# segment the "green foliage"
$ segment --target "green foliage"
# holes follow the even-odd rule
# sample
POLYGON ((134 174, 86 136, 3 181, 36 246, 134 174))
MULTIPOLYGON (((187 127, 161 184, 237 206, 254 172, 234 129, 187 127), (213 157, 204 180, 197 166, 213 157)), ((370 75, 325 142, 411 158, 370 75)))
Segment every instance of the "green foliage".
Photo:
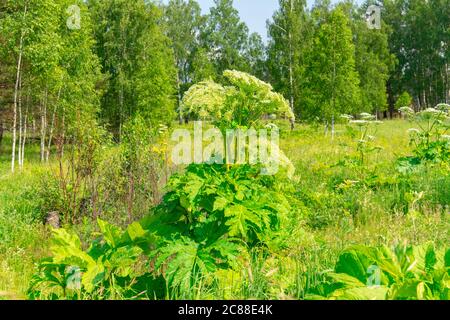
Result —
POLYGON ((412 103, 412 99, 408 92, 405 91, 399 96, 395 104, 395 108, 398 110, 399 110, 404 107, 410 107, 411 103, 412 103))
POLYGON ((218 240, 214 243, 196 243, 191 239, 182 237, 175 240, 169 241, 161 246, 155 253, 157 257, 155 262, 155 266, 157 273, 163 274, 170 289, 169 291, 172 296, 185 297, 193 297, 193 288, 202 289, 216 279, 216 273, 220 270, 226 270, 233 267, 237 268, 238 263, 234 262, 240 254, 240 246, 230 241, 218 240))
POLYGON ((133 118, 126 122, 124 126, 124 133, 120 151, 122 155, 121 172, 126 178, 125 189, 127 189, 127 209, 130 221, 137 215, 140 219, 147 210, 148 206, 156 205, 160 201, 162 188, 159 181, 167 180, 168 160, 168 150, 167 146, 168 132, 168 128, 163 125, 156 126, 146 117, 139 114, 133 118))
MULTIPOLYGON (((446 1, 409 0, 405 1, 393 0, 384 0, 382 18, 393 31, 389 38, 389 45, 391 53, 395 55, 398 61, 389 81, 389 89, 391 93, 391 104, 394 108, 394 97, 399 95, 406 91, 413 97, 416 105, 423 109, 437 104, 447 99, 448 86, 445 81, 448 66, 449 52, 448 46, 442 46, 442 41, 449 37, 449 7, 446 1), (421 32, 426 28, 427 32, 421 32)), ((395 106, 400 107, 410 106, 406 104, 395 106)))
MULTIPOLYGON (((150 277, 150 274, 138 274, 139 258, 144 252, 153 266, 153 274, 155 278, 162 277, 166 280, 170 295, 190 297, 192 287, 200 285, 211 286, 219 270, 239 270, 240 265, 248 258, 246 252, 256 247, 274 248, 284 244, 277 239, 282 232, 282 226, 286 221, 290 207, 285 197, 280 193, 275 191, 273 179, 259 175, 258 169, 247 166, 232 167, 228 172, 223 166, 193 165, 188 168, 185 174, 173 176, 169 183, 169 191, 165 196, 162 204, 155 208, 155 212, 138 223, 131 224, 125 232, 118 228, 98 219, 102 237, 92 242, 88 250, 84 251, 77 236, 63 229, 55 230, 51 248, 52 258, 42 261, 30 285, 29 296, 33 298, 45 298, 60 297, 72 299, 83 299, 87 298, 106 299, 125 298, 137 294, 133 284, 140 283, 140 276, 150 277), (73 289, 74 269, 80 280, 73 289)), ((147 293, 148 297, 154 294, 159 296, 165 293, 161 290, 147 293)))
POLYGON ((202 58, 200 53, 198 53, 199 47, 199 40, 197 36, 201 29, 204 18, 201 14, 201 9, 199 4, 193 0, 186 1, 182 0, 170 0, 164 8, 164 18, 166 26, 166 31, 168 36, 171 40, 178 71, 178 94, 181 96, 193 82, 201 81, 207 79, 209 75, 204 77, 200 76, 201 79, 196 78, 202 73, 200 67, 196 64, 197 60, 202 58))
POLYGON ((275 12, 272 18, 273 22, 269 22, 268 27, 269 44, 267 50, 268 60, 269 78, 275 89, 289 99, 295 112, 296 116, 303 118, 305 103, 304 99, 306 96, 305 88, 306 68, 306 53, 308 48, 312 42, 312 21, 311 16, 307 13, 306 0, 280 0, 279 5, 280 9, 275 12))
POLYGON ((112 131, 120 138, 122 126, 128 118, 132 117, 138 112, 145 116, 155 124, 171 122, 175 115, 175 102, 174 98, 176 73, 174 65, 173 51, 170 47, 170 41, 164 34, 158 22, 161 16, 161 11, 155 4, 141 0, 137 1, 106 1, 90 0, 89 5, 91 10, 95 28, 94 33, 96 41, 96 53, 100 60, 103 72, 109 76, 108 86, 102 101, 102 115, 112 131))
POLYGON ((165 196, 162 204, 155 209, 155 213, 144 219, 141 223, 144 229, 156 237, 156 248, 152 255, 156 257, 155 268, 164 275, 170 287, 183 296, 188 296, 188 289, 201 280, 214 279, 214 273, 221 269, 237 269, 245 256, 245 252, 257 246, 272 247, 280 245, 277 239, 282 232, 282 226, 286 221, 290 207, 285 197, 275 190, 275 182, 273 177, 260 176, 259 168, 246 165, 232 167, 228 170, 222 165, 190 165, 183 175, 175 175, 169 180, 168 192, 165 196))
MULTIPOLYGON (((430 244, 416 246, 398 246, 393 250, 386 247, 376 247, 355 246, 346 250, 340 255, 333 272, 328 272, 329 281, 319 287, 318 291, 328 299, 339 300, 392 300, 448 300, 450 296, 449 278, 450 274, 450 265, 448 260, 450 250, 436 249, 430 244)), ((310 298, 320 298, 311 294, 310 298)))
POLYGON ((356 113, 360 110, 360 80, 355 68, 354 47, 350 22, 348 18, 341 7, 336 7, 324 20, 317 23, 317 29, 314 34, 313 43, 308 53, 306 75, 306 82, 307 82, 304 100, 306 105, 305 116, 309 118, 317 117, 321 119, 330 119, 334 116, 344 113, 356 113), (328 88, 326 91, 322 88, 328 88))
POLYGON ((221 75, 226 69, 235 69, 247 72, 248 68, 244 54, 247 43, 249 30, 245 23, 241 21, 238 11, 233 6, 233 0, 214 0, 214 4, 206 18, 206 24, 200 36, 201 42, 203 47, 208 49, 209 52, 214 52, 211 61, 213 63, 216 75, 221 75))
MULTIPOLYGON (((106 145, 110 144, 110 136, 102 127, 98 126, 97 122, 88 115, 83 117, 79 114, 77 119, 78 125, 74 126, 70 132, 70 138, 73 143, 65 147, 65 152, 67 156, 67 164, 62 156, 62 147, 60 144, 58 152, 59 170, 52 178, 57 180, 59 187, 57 201, 61 206, 52 210, 59 210, 66 222, 73 222, 80 221, 81 215, 86 214, 85 202, 91 197, 98 195, 97 191, 98 184, 97 180, 101 172, 101 164, 103 157, 103 151, 106 145), (83 121, 83 125, 79 124, 83 121)), ((95 211, 93 216, 96 217, 95 211)))
MULTIPOLYGON (((341 250, 350 243, 384 244, 389 245, 403 241, 419 244, 431 241, 437 246, 447 245, 448 219, 445 209, 449 202, 449 183, 448 168, 434 167, 407 176, 396 173, 391 166, 397 152, 408 152, 410 147, 406 144, 408 123, 398 120, 384 122, 378 126, 377 141, 386 150, 374 161, 369 162, 363 176, 351 165, 333 166, 338 161, 343 160, 353 151, 343 143, 354 141, 347 135, 336 135, 337 144, 329 145, 323 135, 303 125, 293 132, 283 132, 282 147, 288 151, 302 178, 294 183, 288 183, 281 177, 262 177, 256 168, 250 169, 258 178, 242 169, 240 174, 229 168, 238 179, 234 184, 241 186, 240 180, 247 180, 258 186, 256 195, 241 197, 234 186, 228 186, 226 168, 215 169, 217 174, 209 170, 205 181, 217 181, 221 190, 228 190, 225 198, 249 209, 248 199, 258 203, 267 190, 279 193, 288 200, 287 217, 282 213, 280 227, 260 233, 251 220, 244 219, 243 224, 247 239, 256 239, 254 243, 244 244, 244 235, 230 236, 230 228, 240 229, 238 221, 229 225, 221 223, 222 230, 217 233, 213 223, 203 216, 219 215, 225 223, 229 218, 220 209, 229 202, 214 200, 218 194, 207 195, 208 183, 203 184, 198 193, 198 200, 189 200, 189 193, 196 194, 198 180, 203 181, 202 173, 190 168, 191 175, 183 180, 182 175, 177 176, 174 187, 167 191, 173 195, 173 202, 168 198, 156 209, 139 223, 132 223, 124 233, 114 228, 102 227, 104 231, 100 243, 112 243, 116 246, 134 246, 143 251, 133 266, 132 283, 113 272, 116 280, 115 299, 151 299, 155 298, 222 299, 304 299, 307 292, 325 296, 325 292, 311 290, 328 277, 323 271, 333 267, 341 250), (214 240, 222 232, 226 233, 222 239, 214 240), (123 240, 115 240, 118 234, 123 234, 123 240), (178 277, 178 272, 190 279, 178 277), (195 229, 187 219, 194 221, 195 229), (199 239, 211 239, 203 243, 199 239), (255 232, 262 236, 261 242, 255 232)), ((20 298, 33 273, 40 270, 34 268, 34 261, 48 255, 45 228, 33 220, 35 201, 40 196, 34 188, 25 193, 23 189, 30 177, 27 170, 24 176, 1 175, 0 194, 0 243, 0 284, 2 291, 20 298)), ((108 299, 109 283, 96 283, 91 293, 72 285, 72 279, 83 278, 83 270, 64 265, 61 269, 50 272, 57 275, 58 285, 49 289, 50 283, 45 282, 35 286, 35 298, 63 298, 63 283, 69 283, 66 293, 66 299, 108 299)), ((102 216, 116 223, 124 224, 127 212, 121 210, 124 203, 123 185, 115 180, 115 174, 109 173, 101 178, 112 184, 110 204, 104 207, 102 216)), ((99 234, 90 235, 93 225, 90 219, 83 219, 84 223, 73 227, 80 236, 83 250, 97 262, 97 258, 88 249, 99 234)), ((114 171, 123 163, 122 150, 109 145, 101 152, 110 160, 100 165, 114 171)), ((280 204, 283 200, 273 200, 265 207, 280 204)), ((145 207, 136 202, 136 213, 145 207)), ((135 133, 142 132, 137 120, 135 133)), ((145 146, 136 139, 136 146, 145 146)), ((123 170, 116 174, 123 178, 123 170)), ((244 190, 250 189, 246 181, 244 190)))
POLYGON ((217 77, 213 63, 209 59, 207 50, 201 47, 196 48, 192 63, 192 67, 194 71, 194 74, 192 79, 194 84, 200 82, 210 79, 214 79, 217 77))
POLYGON ((389 36, 392 31, 389 26, 383 22, 380 30, 369 29, 366 22, 363 18, 368 6, 372 2, 368 1, 355 11, 352 21, 352 30, 354 35, 355 51, 355 63, 360 79, 361 105, 361 111, 372 113, 385 111, 387 107, 387 99, 386 86, 390 73, 394 69, 396 57, 389 50, 389 36))
POLYGON ((382 30, 369 30, 361 17, 371 0, 358 7, 347 2, 331 7, 329 0, 318 0, 310 12, 304 0, 279 0, 279 9, 268 23, 269 42, 267 48, 258 34, 249 34, 231 0, 218 0, 205 17, 196 1, 173 0, 163 3, 143 0, 0 0, 0 167, 0 298, 24 298, 24 286, 30 282, 27 294, 30 299, 92 299, 235 298, 286 299, 312 297, 339 299, 449 299, 450 251, 435 249, 448 243, 448 210, 450 203, 450 173, 449 105, 436 103, 448 100, 448 1, 402 0, 383 0, 382 30), (184 115, 209 120, 221 129, 263 127, 270 118, 269 128, 273 128, 276 116, 316 121, 316 127, 301 124, 298 130, 282 133, 283 151, 281 161, 292 172, 295 165, 301 177, 293 183, 283 175, 262 176, 260 166, 191 165, 183 174, 173 175, 168 158, 168 131, 175 117, 176 100, 181 121, 184 115), (334 121, 340 113, 384 111, 388 102, 392 115, 396 107, 405 113, 419 128, 409 130, 410 145, 406 145, 405 121, 379 123, 366 113, 344 127, 334 121), (19 146, 26 145, 30 161, 12 176, 3 161, 15 151, 9 148, 11 128, 18 130, 19 146), (49 213, 62 217, 66 228, 53 230, 54 238, 47 242, 49 227, 42 224, 49 213), (317 134, 319 123, 332 119, 335 127, 332 143, 317 134), (68 28, 68 6, 80 7, 81 29, 68 28), (45 168, 39 165, 37 139, 41 138, 41 161, 49 162, 45 168), (404 242, 415 246, 370 247, 404 242), (370 246, 354 246, 339 254, 350 243, 364 243, 370 246), (122 225, 129 224, 126 231, 97 217, 122 225), (109 129, 118 138, 114 141, 104 128, 109 129), (41 257, 49 254, 53 256, 33 265, 41 257), (160 191, 168 183, 164 198, 160 191))
POLYGON ((248 46, 246 54, 251 72, 255 76, 260 79, 264 79, 267 78, 266 55, 266 48, 261 36, 257 33, 252 33, 249 37, 248 42, 248 46))
MULTIPOLYGON (((287 215, 289 206, 285 198, 276 191, 276 183, 273 177, 261 176, 259 167, 252 167, 248 165, 233 166, 228 171, 224 166, 218 165, 204 165, 199 166, 191 165, 183 176, 174 176, 169 183, 169 193, 164 197, 176 208, 176 214, 180 215, 180 209, 186 221, 190 224, 189 228, 197 237, 197 242, 203 242, 210 231, 199 226, 205 223, 212 227, 225 231, 232 237, 239 238, 250 245, 256 245, 260 243, 266 243, 271 238, 263 235, 279 230, 282 217, 287 215)), ((217 237, 221 237, 220 231, 217 237)))

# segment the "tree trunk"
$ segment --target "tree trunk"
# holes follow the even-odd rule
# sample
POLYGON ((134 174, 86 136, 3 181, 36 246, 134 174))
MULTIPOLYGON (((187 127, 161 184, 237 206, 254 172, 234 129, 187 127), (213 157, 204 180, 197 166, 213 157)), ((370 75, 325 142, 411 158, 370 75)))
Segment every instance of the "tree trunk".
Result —
MULTIPOLYGON (((289 35, 289 71, 290 91, 290 105, 292 113, 295 114, 295 109, 294 105, 295 101, 294 102, 293 74, 293 65, 292 50, 292 46, 291 39, 292 37, 290 32, 289 35)), ((291 125, 292 126, 293 126, 292 122, 291 125)), ((290 128, 293 129, 293 128, 294 127, 290 128)))
POLYGON ((119 92, 119 109, 120 107, 119 114, 119 135, 118 140, 119 138, 119 143, 121 142, 122 132, 123 118, 124 100, 124 91, 123 84, 121 84, 121 88, 119 92))
POLYGON ((4 122, 3 120, 0 124, 0 153, 1 151, 3 138, 4 130, 4 122))
POLYGON ((181 90, 180 77, 179 64, 176 58, 174 56, 175 62, 176 67, 177 65, 176 83, 177 89, 177 100, 178 106, 179 120, 179 124, 182 125, 183 123, 183 111, 182 107, 181 90))
POLYGON ((395 101, 392 90, 391 79, 387 82, 388 103, 389 107, 389 113, 390 119, 393 119, 395 107, 395 101))
POLYGON ((335 122, 334 115, 332 116, 331 131, 331 139, 334 140, 335 132, 335 122))
MULTIPOLYGON (((17 133, 17 119, 18 99, 18 95, 20 85, 21 71, 22 62, 23 46, 23 40, 24 36, 23 31, 20 39, 19 50, 19 55, 17 65, 16 81, 15 85, 14 94, 13 120, 13 125, 12 129, 13 133, 12 142, 12 151, 11 170, 14 174, 15 166, 16 145, 17 133)), ((26 13, 26 6, 25 8, 25 15, 26 13)))
POLYGON ((45 158, 47 159, 45 159, 47 163, 49 162, 49 158, 50 154, 51 146, 53 135, 56 114, 57 106, 55 106, 54 109, 52 116, 52 121, 49 133, 48 143, 45 158))
POLYGON ((134 175, 132 171, 133 170, 130 170, 129 175, 129 189, 128 200, 128 204, 127 208, 129 221, 130 223, 132 222, 133 212, 134 191, 134 175))
MULTIPOLYGON (((295 114, 295 110, 294 89, 293 68, 293 51, 292 36, 292 32, 290 29, 288 33, 289 41, 289 71, 290 91, 290 105, 292 113, 295 114)), ((290 3, 290 15, 292 16, 293 11, 294 9, 293 5, 293 1, 291 0, 290 3)), ((293 130, 295 126, 295 124, 291 119, 291 130, 293 130)))
POLYGON ((45 146, 44 135, 45 122, 44 115, 44 110, 43 104, 41 101, 40 112, 41 121, 40 136, 40 158, 42 163, 44 160, 44 150, 45 146))
POLYGON ((23 134, 21 151, 22 153, 21 158, 22 164, 21 162, 21 166, 23 169, 25 153, 25 149, 27 134, 27 130, 28 112, 28 105, 27 107, 26 114, 25 114, 23 134))
POLYGON ((422 91, 423 99, 424 108, 425 110, 428 106, 428 103, 426 95, 426 92, 424 88, 422 91))
POLYGON ((420 111, 422 108, 420 96, 420 93, 416 98, 416 106, 417 104, 416 110, 413 110, 416 112, 420 111))
POLYGON ((448 77, 449 71, 449 67, 447 63, 445 65, 445 99, 447 104, 450 103, 450 89, 448 77))
POLYGON ((46 139, 47 123, 47 97, 48 93, 46 88, 46 90, 41 104, 41 129, 40 146, 41 162, 45 162, 45 143, 46 139))
POLYGON ((46 152, 46 162, 48 163, 51 150, 51 147, 54 129, 55 123, 56 113, 58 106, 59 101, 61 93, 62 87, 61 87, 58 92, 57 101, 56 101, 52 116, 52 121, 49 134, 48 144, 46 152))
POLYGON ((22 145, 22 134, 23 126, 22 103, 22 74, 19 78, 19 83, 18 102, 19 124, 19 131, 18 150, 18 160, 19 168, 22 168, 22 158, 21 160, 22 154, 22 149, 21 151, 22 145))
MULTIPOLYGON (((22 63, 23 47, 23 41, 26 33, 22 30, 19 45, 19 53, 17 65, 16 81, 15 84, 14 93, 13 122, 12 153, 11 166, 11 170, 14 174, 15 166, 16 141, 17 137, 17 116, 18 98, 18 94, 20 82, 21 74, 22 63)), ((23 21, 25 21, 28 7, 25 4, 24 10, 23 21)))
POLYGON ((336 63, 335 52, 334 48, 336 43, 336 33, 334 33, 333 38, 333 64, 332 85, 332 106, 331 133, 331 139, 334 140, 335 130, 335 123, 334 114, 336 111, 336 98, 335 91, 336 83, 335 85, 336 79, 336 63))
POLYGON ((61 159, 64 155, 64 151, 65 139, 65 107, 64 106, 62 112, 63 112, 62 116, 61 131, 61 159))
POLYGON ((26 104, 25 117, 23 127, 23 133, 21 151, 21 167, 23 168, 25 156, 25 150, 27 134, 28 120, 29 108, 30 102, 29 104, 31 92, 29 88, 26 98, 26 104))

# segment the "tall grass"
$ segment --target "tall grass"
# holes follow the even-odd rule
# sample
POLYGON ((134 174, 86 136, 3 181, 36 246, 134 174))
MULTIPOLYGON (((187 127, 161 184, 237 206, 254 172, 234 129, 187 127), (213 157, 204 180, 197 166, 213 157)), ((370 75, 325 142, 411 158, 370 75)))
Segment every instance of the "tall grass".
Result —
POLYGON ((7 135, 3 141, 0 156, 0 298, 15 299, 23 298, 29 282, 35 268, 35 261, 48 253, 47 244, 48 233, 45 229, 40 218, 42 215, 36 202, 36 196, 34 192, 41 176, 48 170, 39 164, 39 151, 37 146, 32 145, 27 147, 26 161, 23 170, 19 170, 13 175, 10 171, 10 139, 7 135))

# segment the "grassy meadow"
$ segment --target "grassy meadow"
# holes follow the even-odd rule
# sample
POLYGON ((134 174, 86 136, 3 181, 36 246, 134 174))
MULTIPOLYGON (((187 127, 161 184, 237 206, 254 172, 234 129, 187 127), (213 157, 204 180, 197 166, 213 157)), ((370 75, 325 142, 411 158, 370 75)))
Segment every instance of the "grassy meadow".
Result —
MULTIPOLYGON (((387 120, 377 126, 373 134, 374 150, 365 154, 363 164, 354 162, 360 155, 357 149, 357 136, 351 134, 346 126, 338 124, 333 138, 330 131, 325 134, 323 126, 297 125, 294 131, 288 131, 288 124, 280 122, 281 131, 280 146, 295 167, 295 177, 285 188, 293 213, 289 217, 289 233, 285 247, 275 252, 258 254, 256 249, 250 263, 240 272, 219 272, 218 281, 213 285, 194 285, 188 298, 201 299, 303 299, 325 280, 324 272, 333 269, 341 252, 348 247, 355 245, 379 246, 414 245, 431 243, 437 248, 444 248, 450 244, 450 171, 447 163, 430 166, 408 174, 399 173, 395 165, 397 158, 412 154, 407 130, 412 124, 403 120, 387 120)), ((53 158, 48 165, 39 163, 39 145, 28 145, 24 168, 12 175, 10 171, 10 142, 7 135, 0 149, 0 299, 26 299, 29 285, 40 259, 50 255, 51 228, 43 223, 49 210, 49 195, 41 191, 46 177, 57 173, 57 161, 53 158)), ((67 227, 81 236, 83 248, 96 237, 98 229, 93 218, 86 214, 80 221, 67 227)), ((122 212, 113 210, 100 217, 114 224, 125 226, 122 212)), ((164 298, 178 298, 172 295, 164 298)))

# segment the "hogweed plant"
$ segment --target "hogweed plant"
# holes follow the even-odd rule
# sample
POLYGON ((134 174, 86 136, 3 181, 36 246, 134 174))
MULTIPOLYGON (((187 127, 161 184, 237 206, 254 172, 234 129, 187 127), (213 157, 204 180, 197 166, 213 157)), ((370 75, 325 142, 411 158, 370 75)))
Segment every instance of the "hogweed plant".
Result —
MULTIPOLYGON (((262 119, 264 115, 285 117, 292 122, 296 119, 287 102, 281 94, 274 92, 272 86, 246 73, 234 70, 227 70, 222 74, 229 84, 225 86, 210 80, 194 85, 187 91, 183 99, 184 111, 202 121, 210 121, 214 127, 206 132, 205 137, 210 140, 214 137, 213 150, 209 147, 206 149, 214 151, 209 155, 214 156, 214 163, 220 164, 227 163, 227 165, 247 163, 255 164, 254 159, 258 158, 260 163, 266 164, 267 156, 264 151, 266 150, 272 154, 271 161, 288 168, 291 177, 294 167, 278 146, 278 142, 267 138, 265 129, 277 133, 279 128, 270 125, 265 127, 262 119), (261 132, 257 138, 256 128, 261 132), (235 156, 244 153, 244 158, 235 156)), ((199 139, 196 139, 194 129, 194 149, 201 150, 202 134, 198 134, 199 139)), ((178 137, 183 137, 187 136, 183 129, 173 133, 178 137)), ((269 170, 270 174, 275 174, 277 170, 269 170)), ((202 160, 208 162, 212 156, 202 160)), ((190 149, 182 147, 181 149, 190 149)))
POLYGON ((449 161, 450 157, 450 137, 447 133, 450 127, 450 105, 446 104, 439 104, 434 108, 428 108, 419 112, 414 112, 414 110, 408 107, 404 107, 400 108, 400 112, 410 121, 416 125, 416 128, 412 128, 408 130, 410 141, 410 145, 414 147, 414 156, 411 156, 399 159, 399 168, 403 170, 407 170, 417 165, 433 163, 445 163, 449 161))
MULTIPOLYGON (((224 273, 240 273, 253 262, 255 250, 269 254, 284 248, 289 237, 289 222, 293 220, 293 211, 284 191, 286 177, 293 166, 281 150, 267 139, 259 137, 259 148, 265 149, 265 144, 272 144, 279 156, 280 165, 289 167, 287 171, 262 174, 261 163, 225 162, 194 161, 181 173, 172 175, 166 186, 166 193, 159 204, 141 221, 133 223, 124 231, 99 219, 100 237, 90 245, 88 250, 83 250, 79 238, 64 231, 56 231, 52 257, 42 262, 30 286, 30 297, 62 297, 74 299, 93 298, 149 298, 156 297, 196 299, 199 293, 213 289, 222 281, 224 273), (71 270, 80 270, 77 276, 81 281, 75 290, 67 290, 67 278, 72 277, 71 270), (161 278, 165 285, 159 286, 161 278), (141 271, 143 260, 145 267, 141 271)), ((189 112, 199 118, 210 121, 218 127, 219 133, 227 133, 230 129, 250 130, 254 127, 264 128, 261 119, 264 114, 281 114, 294 119, 285 98, 273 91, 271 86, 245 73, 234 71, 225 71, 225 76, 232 85, 224 87, 209 80, 194 86, 187 92, 183 102, 189 112)), ((194 148, 201 149, 203 135, 201 132, 198 140, 194 136, 194 148)), ((272 124, 266 130, 278 130, 272 124)), ((248 282, 254 282, 249 275, 248 282)))
POLYGON ((386 246, 372 247, 358 245, 348 248, 341 253, 333 271, 326 272, 327 280, 322 283, 314 289, 307 299, 352 300, 448 300, 450 296, 450 250, 446 248, 437 248, 431 243, 420 245, 398 245, 392 248, 386 246))
POLYGON ((356 151, 358 154, 358 164, 363 167, 367 162, 369 154, 382 150, 380 149, 382 148, 374 143, 375 139, 375 135, 377 130, 377 126, 383 122, 376 120, 376 117, 368 113, 362 113, 359 115, 359 119, 354 119, 353 116, 347 115, 341 115, 341 119, 342 118, 348 121, 348 128, 352 136, 356 138, 356 151))

